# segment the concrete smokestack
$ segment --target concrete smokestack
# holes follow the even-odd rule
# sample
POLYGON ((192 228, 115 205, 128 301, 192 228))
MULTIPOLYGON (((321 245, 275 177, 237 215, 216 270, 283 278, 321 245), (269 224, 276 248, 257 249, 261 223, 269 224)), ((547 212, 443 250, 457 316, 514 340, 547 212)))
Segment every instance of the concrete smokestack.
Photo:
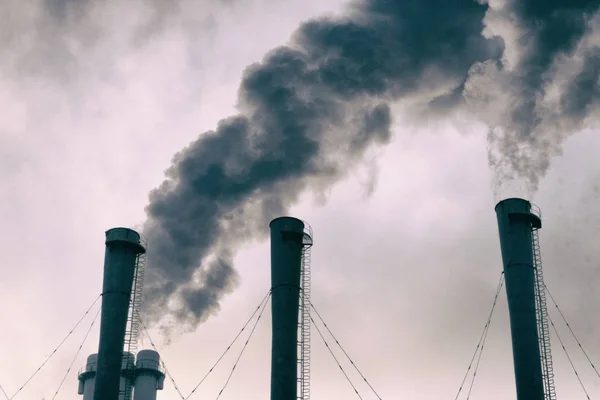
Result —
POLYGON ((92 354, 88 356, 85 368, 79 373, 78 378, 79 381, 78 394, 83 396, 82 400, 93 400, 94 391, 96 375, 98 354, 92 354))
POLYGON ((126 228, 114 228, 106 231, 106 242, 101 320, 97 371, 94 392, 94 400, 118 400, 121 380, 121 366, 123 357, 124 343, 130 299, 138 255, 146 251, 137 232, 126 228))
POLYGON ((138 353, 136 364, 136 373, 134 395, 134 400, 156 400, 157 396, 157 390, 163 390, 165 375, 160 364, 160 356, 156 351, 150 350, 143 350, 138 353))
POLYGON ((271 240, 272 323, 271 395, 270 400, 288 400, 297 398, 298 358, 298 323, 301 267, 304 231, 304 223, 296 218, 286 217, 280 217, 270 222, 271 240))
POLYGON ((122 359, 120 379, 119 394, 119 400, 132 400, 133 385, 135 377, 135 355, 130 352, 124 352, 122 359))
POLYGON ((531 212, 531 205, 528 201, 517 198, 511 198, 498 203, 495 209, 497 215, 510 319, 517 398, 517 400, 544 400, 544 395, 541 358, 536 313, 534 260, 532 236, 532 228, 541 228, 541 218, 531 212))
MULTIPOLYGON (((94 400, 94 393, 97 368, 98 354, 93 354, 88 357, 85 368, 78 374, 79 385, 78 394, 83 395, 82 400, 94 400)), ((132 395, 133 386, 132 382, 134 378, 135 368, 135 354, 128 352, 124 352, 122 356, 122 361, 120 373, 120 379, 119 400, 126 400, 131 399, 132 395)))

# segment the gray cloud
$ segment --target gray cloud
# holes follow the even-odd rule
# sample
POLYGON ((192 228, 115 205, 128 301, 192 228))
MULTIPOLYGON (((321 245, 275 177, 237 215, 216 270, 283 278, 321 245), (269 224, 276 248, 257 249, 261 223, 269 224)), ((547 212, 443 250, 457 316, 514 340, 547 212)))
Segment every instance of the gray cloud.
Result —
MULTIPOLYGON (((372 1, 353 6, 349 17, 342 19, 320 18, 303 23, 294 34, 289 45, 273 49, 261 62, 247 67, 239 90, 238 115, 222 120, 215 131, 206 132, 176 156, 164 183, 151 193, 145 232, 153 244, 149 250, 150 267, 145 305, 148 317, 155 322, 170 320, 191 329, 219 309, 219 299, 234 287, 237 274, 231 266, 232 257, 241 241, 266 235, 269 220, 286 212, 306 189, 325 188, 343 178, 365 155, 371 147, 390 141, 390 102, 443 85, 452 89, 463 84, 472 63, 499 56, 503 47, 500 40, 487 40, 481 36, 482 22, 486 8, 469 0, 451 3, 441 0, 427 3, 372 1), (216 256, 219 262, 211 264, 209 257, 216 256)), ((462 99, 442 93, 446 108, 456 106, 462 99)), ((435 93, 424 101, 434 101, 441 93, 435 93)))
POLYGON ((43 80, 45 86, 52 86, 61 91, 69 90, 74 94, 83 91, 92 79, 105 83, 118 74, 117 63, 125 57, 150 46, 165 32, 187 33, 197 35, 206 34, 207 29, 215 26, 214 13, 217 8, 237 2, 237 0, 222 1, 204 0, 200 2, 147 0, 127 0, 123 1, 109 0, 38 0, 27 2, 3 2, 0 6, 0 15, 7 16, 0 27, 0 51, 2 72, 14 80, 38 83, 43 80))

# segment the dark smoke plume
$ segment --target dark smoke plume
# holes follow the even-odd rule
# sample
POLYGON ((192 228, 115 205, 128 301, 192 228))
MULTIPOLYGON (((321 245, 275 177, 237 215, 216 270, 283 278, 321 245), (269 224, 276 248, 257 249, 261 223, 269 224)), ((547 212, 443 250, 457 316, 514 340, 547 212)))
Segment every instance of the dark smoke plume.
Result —
POLYGON ((237 277, 231 262, 237 245, 245 239, 265 236, 270 218, 283 215, 306 189, 326 187, 343 178, 371 147, 390 141, 390 103, 411 96, 431 104, 431 111, 450 109, 462 103, 460 94, 472 64, 501 57, 502 40, 484 38, 481 34, 486 7, 469 0, 392 1, 378 0, 354 6, 347 19, 316 19, 299 26, 289 45, 273 49, 262 61, 246 68, 239 91, 238 115, 221 120, 215 131, 206 132, 176 156, 163 184, 151 193, 145 232, 151 241, 145 307, 148 318, 158 323, 167 311, 177 324, 191 329, 219 309, 220 298, 235 287, 237 277))
POLYGON ((502 60, 492 60, 476 64, 471 70, 471 76, 466 86, 465 95, 470 104, 491 130, 489 137, 491 142, 490 165, 496 169, 498 181, 500 185, 511 179, 522 179, 530 196, 537 190, 540 180, 548 170, 551 158, 559 154, 563 142, 567 136, 582 129, 593 108, 597 105, 599 98, 599 76, 598 18, 599 0, 576 0, 572 1, 552 0, 517 0, 497 1, 489 0, 490 8, 486 16, 486 24, 489 32, 514 38, 506 41, 506 51, 502 60))
MULTIPOLYGON (((239 114, 223 120, 214 132, 205 133, 176 157, 165 182, 151 197, 145 231, 150 237, 151 265, 148 270, 146 312, 157 323, 164 313, 192 327, 218 309, 219 300, 237 284, 232 261, 238 245, 246 239, 264 236, 269 219, 284 213, 304 190, 323 190, 345 176, 372 146, 385 144, 390 138, 390 103, 406 98, 419 101, 430 114, 443 115, 465 105, 490 127, 490 160, 501 184, 520 177, 534 191, 565 138, 591 122, 599 100, 600 27, 599 0, 372 0, 353 6, 348 19, 316 19, 300 26, 288 45, 271 51, 262 62, 247 68, 239 93, 239 114)), ((122 85, 125 73, 119 72, 119 63, 138 53, 153 53, 155 43, 168 34, 194 39, 216 24, 214 11, 221 8, 224 0, 183 1, 141 0, 39 0, 31 1, 0 1, 0 74, 14 86, 15 102, 30 102, 28 119, 41 121, 47 110, 64 110, 54 103, 74 104, 71 115, 76 119, 80 109, 94 106, 98 88, 122 85)), ((190 39, 191 60, 202 59, 202 50, 190 39)))

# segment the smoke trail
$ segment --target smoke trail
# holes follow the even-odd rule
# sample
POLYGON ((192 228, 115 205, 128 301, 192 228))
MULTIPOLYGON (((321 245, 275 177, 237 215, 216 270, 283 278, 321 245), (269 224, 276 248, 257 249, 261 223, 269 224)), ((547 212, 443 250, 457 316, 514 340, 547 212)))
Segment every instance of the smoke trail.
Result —
POLYGON ((540 180, 548 170, 552 157, 560 154, 562 144, 567 136, 582 129, 599 98, 598 17, 594 15, 600 6, 599 0, 562 1, 526 1, 508 0, 504 2, 489 0, 490 7, 486 16, 487 33, 503 35, 506 42, 506 50, 502 61, 491 60, 473 65, 464 95, 474 110, 490 127, 490 165, 496 170, 498 191, 504 183, 514 179, 522 179, 530 196, 537 190, 540 180))
MULTIPOLYGON (((303 190, 320 190, 342 178, 372 146, 385 144, 390 138, 390 103, 406 96, 425 102, 432 113, 451 111, 464 100, 490 127, 490 161, 502 183, 514 177, 524 177, 533 191, 565 138, 588 122, 598 101, 599 52, 597 1, 521 0, 454 1, 370 1, 353 6, 350 18, 314 20, 300 26, 289 45, 271 51, 262 62, 247 68, 239 93, 239 115, 223 120, 214 132, 205 133, 177 156, 164 184, 152 193, 145 230, 151 240, 146 310, 157 322, 164 310, 191 327, 215 311, 222 296, 236 286, 236 275, 231 262, 238 244, 250 237, 261 237, 270 218, 284 213, 303 190), (484 27, 487 40, 480 35, 484 27)), ((109 80, 120 84, 115 64, 162 33, 175 31, 189 37, 197 32, 197 19, 209 24, 207 4, 223 4, 223 0, 197 2, 148 0, 38 0, 0 3, 0 73, 11 82, 32 78, 33 87, 15 85, 23 97, 47 95, 37 108, 42 109, 63 95, 75 104, 109 80), (54 93, 43 93, 48 85, 54 93)), ((36 108, 28 118, 37 119, 36 108)))
POLYGON ((284 214, 306 189, 327 187, 345 176, 352 166, 361 160, 370 147, 389 142, 391 118, 389 103, 414 94, 431 105, 431 111, 451 108, 461 102, 460 92, 472 63, 499 58, 503 42, 481 36, 486 7, 469 0, 404 1, 400 2, 380 0, 355 5, 347 19, 318 19, 302 24, 294 34, 289 45, 273 49, 261 62, 247 67, 239 90, 238 115, 221 120, 215 131, 205 133, 176 156, 163 184, 151 193, 145 230, 151 242, 146 311, 155 322, 160 321, 167 310, 177 324, 191 329, 218 310, 221 297, 234 288, 237 277, 231 261, 237 245, 245 239, 265 235, 269 219, 284 214))

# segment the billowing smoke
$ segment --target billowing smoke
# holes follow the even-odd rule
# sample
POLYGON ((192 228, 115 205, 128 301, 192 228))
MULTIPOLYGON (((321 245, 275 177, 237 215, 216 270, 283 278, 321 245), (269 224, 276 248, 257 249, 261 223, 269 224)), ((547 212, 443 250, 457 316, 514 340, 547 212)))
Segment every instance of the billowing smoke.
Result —
MULTIPOLYGON (((405 99, 432 116, 450 113, 459 106, 489 126, 490 164, 496 171, 498 190, 515 179, 534 192, 565 139, 591 122, 599 99, 600 35, 599 0, 428 0, 365 0, 350 7, 347 19, 315 19, 300 26, 287 45, 270 51, 261 62, 247 67, 239 91, 238 114, 222 120, 213 132, 205 132, 176 156, 164 183, 151 194, 145 231, 151 241, 145 305, 147 318, 159 323, 165 314, 190 328, 218 310, 220 299, 235 287, 237 279, 232 262, 239 245, 247 239, 264 237, 269 220, 282 214, 306 191, 322 191, 349 174, 373 147, 384 145, 390 140, 391 106, 405 99)), ((28 82, 14 87, 17 94, 45 96, 44 105, 60 101, 63 94, 78 107, 108 82, 119 85, 119 63, 141 48, 152 54, 153 39, 170 30, 192 39, 203 25, 211 25, 210 8, 220 6, 224 1, 96 0, 40 0, 24 2, 0 2, 0 71, 6 82, 28 82)), ((41 106, 28 117, 32 119, 45 108, 41 106)))
POLYGON ((390 103, 408 97, 431 105, 431 112, 451 109, 462 102, 460 94, 472 64, 501 57, 502 40, 484 38, 481 34, 486 7, 469 0, 394 1, 376 0, 353 7, 349 17, 342 19, 317 19, 301 24, 288 45, 271 50, 262 61, 246 68, 239 91, 238 114, 220 121, 215 131, 205 132, 176 156, 163 184, 151 193, 145 232, 152 242, 145 312, 156 322, 161 320, 167 309, 180 327, 192 328, 219 309, 220 298, 236 286, 236 274, 231 262, 237 245, 245 239, 265 236, 270 219, 282 215, 306 189, 322 189, 344 177, 372 146, 382 145, 390 141, 390 103))
POLYGON ((466 86, 465 97, 476 113, 490 128, 490 164, 496 171, 498 189, 512 180, 520 180, 529 196, 537 190, 540 180, 548 170, 552 157, 560 154, 562 144, 567 136, 580 130, 584 127, 599 99, 600 45, 599 19, 596 14, 600 5, 599 0, 549 1, 489 0, 489 8, 485 19, 487 35, 500 35, 505 39, 506 49, 502 60, 491 60, 475 64, 470 72, 470 78, 466 86))

